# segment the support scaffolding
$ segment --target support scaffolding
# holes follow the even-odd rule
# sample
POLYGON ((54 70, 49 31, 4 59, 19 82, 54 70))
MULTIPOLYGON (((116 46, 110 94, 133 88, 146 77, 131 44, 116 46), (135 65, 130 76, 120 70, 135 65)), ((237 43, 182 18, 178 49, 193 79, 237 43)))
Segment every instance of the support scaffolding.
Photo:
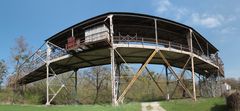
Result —
MULTIPOLYGON (((113 37, 111 40, 112 45, 112 47, 110 50, 111 54, 111 58, 112 80, 112 86, 113 90, 112 93, 113 97, 112 102, 113 100, 113 105, 118 105, 119 102, 124 100, 125 96, 134 83, 141 74, 142 74, 144 68, 145 69, 149 72, 147 66, 152 59, 157 55, 155 54, 159 54, 160 57, 164 62, 166 69, 166 74, 167 88, 165 93, 156 82, 152 76, 151 77, 154 81, 161 93, 165 95, 166 99, 167 100, 168 100, 173 97, 174 94, 178 85, 179 86, 189 95, 187 96, 191 97, 194 101, 198 100, 196 98, 196 91, 195 72, 194 58, 193 45, 193 33, 191 29, 189 31, 188 41, 189 45, 190 52, 189 57, 186 62, 182 69, 183 69, 181 73, 178 75, 174 69, 173 69, 171 64, 170 63, 167 59, 165 55, 158 49, 158 44, 157 25, 157 21, 158 20, 154 19, 155 28, 156 48, 146 59, 145 61, 139 69, 130 82, 120 95, 118 99, 117 93, 115 92, 119 90, 115 88, 118 81, 116 81, 115 57, 114 52, 116 51, 119 57, 126 63, 127 63, 121 55, 117 50, 117 47, 114 47, 113 37), (184 73, 185 75, 186 70, 190 70, 191 71, 192 91, 189 90, 186 86, 183 81, 184 73), (174 91, 169 96, 169 75, 168 70, 170 71, 173 77, 177 80, 177 84, 175 87, 174 91), (190 62, 191 66, 191 68, 187 67, 190 62)), ((113 35, 112 22, 112 17, 111 15, 110 22, 110 27, 111 31, 110 32, 111 36, 113 35)), ((130 68, 128 64, 127 66, 130 68)))
MULTIPOLYGON (((184 90, 185 91, 186 91, 189 96, 190 97, 194 100, 196 100, 196 93, 194 87, 195 89, 195 84, 194 80, 192 80, 193 82, 192 81, 193 86, 193 90, 192 93, 188 90, 182 80, 182 78, 184 74, 185 70, 186 72, 186 67, 190 60, 193 60, 191 56, 189 58, 183 68, 183 70, 179 78, 179 76, 178 76, 166 58, 161 52, 160 50, 154 50, 148 57, 142 65, 138 70, 137 72, 128 85, 124 90, 122 94, 119 97, 116 104, 118 104, 118 102, 123 101, 124 98, 128 91, 132 86, 139 76, 142 74, 143 70, 144 69, 146 68, 149 73, 149 69, 148 71, 147 66, 154 56, 158 53, 160 56, 164 61, 167 66, 165 67, 168 68, 170 70, 173 75, 177 80, 180 85, 184 90)), ((154 81, 158 87, 162 94, 163 93, 167 98, 165 99, 169 99, 169 95, 167 92, 167 96, 163 90, 158 85, 152 76, 151 76, 154 81)), ((168 81, 168 73, 166 68, 167 82, 167 84, 169 84, 168 81)), ((121 58, 122 58, 124 62, 125 61, 119 53, 118 53, 121 58)), ((172 96, 175 91, 171 94, 171 98, 172 96)), ((194 66, 192 65, 191 65, 192 67, 194 66)), ((194 78, 193 76, 192 78, 194 78)), ((115 84, 114 82, 113 84, 115 84)), ((117 53, 117 50, 116 51, 117 53)))
MULTIPOLYGON (((110 33, 106 35, 110 37, 107 41, 108 46, 103 48, 108 51, 104 51, 108 54, 102 56, 105 58, 97 58, 96 55, 91 55, 96 57, 96 59, 85 59, 80 57, 81 55, 76 55, 70 54, 64 49, 48 41, 46 43, 46 49, 42 51, 38 50, 34 55, 32 62, 28 67, 25 67, 20 70, 27 74, 37 69, 39 69, 43 66, 46 67, 46 76, 40 78, 39 80, 46 78, 46 105, 50 105, 53 100, 59 93, 62 89, 69 90, 66 86, 66 82, 57 76, 59 74, 68 71, 75 71, 70 77, 74 75, 74 89, 75 98, 77 98, 77 85, 78 81, 76 68, 80 68, 93 66, 106 64, 110 64, 111 70, 111 77, 112 99, 112 105, 116 106, 124 101, 124 99, 128 92, 135 82, 143 72, 145 69, 150 77, 166 100, 172 99, 178 87, 180 87, 183 91, 189 97, 195 101, 197 100, 196 87, 196 82, 195 77, 199 69, 198 64, 208 64, 213 65, 214 68, 218 67, 218 71, 216 71, 216 74, 210 74, 206 75, 202 74, 198 76, 199 84, 200 95, 207 95, 212 97, 216 97, 220 84, 219 86, 220 77, 219 73, 224 73, 222 68, 223 66, 219 60, 221 59, 216 55, 216 60, 214 61, 210 60, 209 57, 206 60, 203 55, 206 51, 208 57, 209 55, 209 44, 206 45, 207 49, 208 50, 204 50, 200 43, 202 43, 197 38, 192 29, 189 29, 187 36, 187 46, 183 46, 182 44, 178 43, 174 43, 170 41, 164 40, 160 40, 159 31, 164 29, 158 29, 158 19, 151 19, 152 25, 147 28, 153 29, 154 38, 139 38, 137 34, 133 37, 128 35, 125 37, 121 36, 119 31, 119 36, 114 36, 114 23, 113 14, 109 14, 104 21, 108 26, 109 32, 110 33), (166 81, 166 89, 161 87, 154 77, 150 72, 149 68, 147 67, 151 62, 156 64, 160 64, 164 65, 165 69, 166 81), (121 64, 125 64, 130 70, 134 75, 129 83, 125 89, 120 94, 120 78, 121 74, 120 69, 121 64), (59 61, 65 59, 71 59, 71 55, 80 60, 69 65, 73 65, 70 69, 60 71, 57 74, 56 68, 54 72, 54 62, 59 61), (132 59, 127 59, 127 52, 124 56, 119 49, 123 47, 127 48, 132 45, 131 49, 145 49, 142 56, 137 55, 138 59, 131 60, 132 59), (128 63, 130 61, 133 63, 140 63, 141 67, 135 73, 128 63), (181 55, 183 58, 176 57, 173 59, 165 52, 168 52, 181 55), (188 76, 192 78, 183 78, 187 71, 191 72, 190 76, 188 76), (187 86, 185 82, 188 79, 189 84, 191 81, 191 88, 187 86), (196 53, 195 45, 200 48, 201 52, 197 51, 196 53), (175 68, 176 66, 181 69, 180 74, 175 68), (173 88, 169 88, 173 81, 176 85, 175 84, 173 88), (74 65, 79 64, 83 64, 85 63, 89 65, 75 66, 74 65), (102 61, 98 64, 94 64, 97 60, 102 61), (181 64, 176 65, 180 60, 181 64), (137 42, 141 44, 131 44, 137 42), (53 83, 53 81, 57 81, 58 83, 53 83), (134 61, 134 60, 142 59, 138 61, 134 61), (34 67, 28 69, 29 66, 34 67), (106 23, 107 20, 110 23, 106 23), (215 62, 218 64, 216 66, 215 62), (118 41, 114 40, 118 39, 118 41), (108 62, 101 62, 106 61, 108 62), (35 57, 36 55, 37 59, 35 57)), ((75 29, 71 28, 71 34, 74 38, 74 30, 75 29)), ((92 44, 83 47, 89 47, 84 51, 91 48, 92 44)), ((21 84, 28 84, 24 80, 21 84)))
MULTIPOLYGON (((54 61, 55 57, 54 52, 52 51, 54 48, 55 52, 57 47, 59 49, 64 52, 62 53, 66 52, 65 50, 58 47, 54 45, 53 45, 49 42, 47 42, 46 45, 47 48, 46 53, 46 61, 45 59, 46 65, 46 105, 50 105, 51 103, 54 99, 60 92, 61 90, 65 89, 68 94, 69 92, 69 90, 66 85, 67 84, 66 81, 72 78, 74 78, 74 90, 73 94, 76 96, 75 101, 78 102, 77 99, 77 69, 73 70, 73 72, 69 77, 65 79, 63 78, 59 78, 55 71, 53 69, 51 65, 51 62, 54 61)), ((56 59, 58 59, 57 57, 56 59)))

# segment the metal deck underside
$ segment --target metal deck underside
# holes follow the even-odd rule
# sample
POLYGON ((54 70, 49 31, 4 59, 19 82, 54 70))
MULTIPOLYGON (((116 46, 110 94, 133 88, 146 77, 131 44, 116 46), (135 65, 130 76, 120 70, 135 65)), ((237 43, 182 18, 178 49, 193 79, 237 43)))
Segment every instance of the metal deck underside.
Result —
MULTIPOLYGON (((66 72, 71 71, 75 69, 90 67, 94 66, 110 64, 111 63, 110 58, 110 51, 109 47, 107 47, 103 48, 83 51, 72 55, 66 55, 52 60, 50 66, 52 69, 57 75, 66 72)), ((144 48, 138 47, 134 45, 115 44, 116 49, 118 53, 122 56, 127 63, 143 63, 146 59, 156 48, 155 46, 144 46, 144 48)), ((185 51, 182 51, 170 48, 163 48, 159 47, 159 48, 171 65, 175 67, 182 68, 188 59, 189 59, 190 53, 185 51)), ((209 73, 213 72, 214 73, 218 67, 210 62, 207 61, 196 55, 195 56, 194 58, 195 72, 200 74, 202 75, 206 74, 206 70, 209 73)), ((42 65, 42 66, 28 74, 19 80, 19 84, 26 84, 40 80, 45 79, 47 75, 46 74, 46 64, 42 65)), ((150 64, 164 64, 164 62, 161 57, 157 53, 151 61, 150 64)), ((116 56, 117 63, 124 63, 124 62, 117 53, 116 56)), ((190 63, 186 69, 190 69, 190 63)))

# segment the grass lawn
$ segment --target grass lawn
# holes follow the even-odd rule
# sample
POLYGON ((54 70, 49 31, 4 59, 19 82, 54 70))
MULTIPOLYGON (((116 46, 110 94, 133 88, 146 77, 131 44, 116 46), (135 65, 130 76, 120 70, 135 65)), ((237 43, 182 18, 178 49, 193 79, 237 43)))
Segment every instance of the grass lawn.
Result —
POLYGON ((128 103, 130 104, 125 104, 121 105, 118 107, 114 107, 110 105, 65 105, 67 106, 61 105, 51 106, 47 107, 43 105, 0 105, 0 111, 140 111, 141 109, 141 107, 139 103, 128 103))
POLYGON ((160 102, 161 106, 168 111, 225 111, 227 110, 225 104, 225 99, 223 98, 199 98, 195 103, 193 100, 189 99, 184 99, 176 100, 166 101, 160 102))

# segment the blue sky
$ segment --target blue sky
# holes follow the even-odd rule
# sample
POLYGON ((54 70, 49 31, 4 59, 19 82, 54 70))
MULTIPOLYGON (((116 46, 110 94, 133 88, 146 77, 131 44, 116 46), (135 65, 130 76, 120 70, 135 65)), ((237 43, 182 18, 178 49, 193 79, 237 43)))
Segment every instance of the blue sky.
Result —
POLYGON ((240 36, 240 13, 239 0, 203 0, 199 1, 187 0, 118 0, 43 0, 0 0, 0 36, 1 40, 0 47, 0 59, 5 59, 9 65, 10 63, 10 47, 13 47, 15 38, 20 36, 24 36, 31 47, 36 49, 43 43, 45 39, 64 29, 81 21, 106 12, 117 11, 143 13, 158 16, 176 21, 190 26, 194 28, 219 49, 222 58, 225 64, 226 77, 240 77, 240 59, 238 58, 240 54, 240 36))

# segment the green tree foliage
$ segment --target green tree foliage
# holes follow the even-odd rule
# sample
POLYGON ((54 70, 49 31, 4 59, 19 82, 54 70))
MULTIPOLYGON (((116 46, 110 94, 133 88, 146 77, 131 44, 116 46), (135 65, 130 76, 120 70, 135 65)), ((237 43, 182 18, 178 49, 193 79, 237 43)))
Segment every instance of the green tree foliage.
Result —
POLYGON ((6 78, 7 72, 7 68, 6 64, 4 60, 0 60, 0 89, 1 91, 1 86, 3 82, 4 78, 5 76, 6 78))
POLYGON ((19 73, 19 66, 26 61, 31 54, 31 51, 24 37, 22 36, 21 36, 15 39, 15 47, 14 45, 11 49, 11 58, 15 72, 11 74, 8 78, 8 83, 7 83, 9 87, 11 87, 13 92, 12 103, 16 103, 17 101, 22 100, 23 91, 21 87, 19 86, 17 86, 16 81, 24 74, 19 73))

